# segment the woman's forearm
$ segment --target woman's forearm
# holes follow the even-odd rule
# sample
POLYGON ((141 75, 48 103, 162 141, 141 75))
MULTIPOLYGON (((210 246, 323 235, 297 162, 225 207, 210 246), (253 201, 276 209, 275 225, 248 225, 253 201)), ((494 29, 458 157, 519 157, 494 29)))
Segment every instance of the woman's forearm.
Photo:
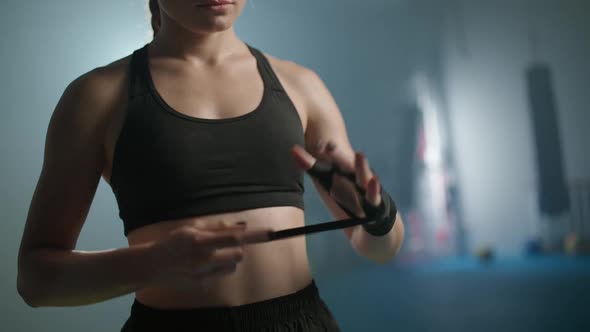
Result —
POLYGON ((70 251, 46 248, 34 250, 23 255, 19 261, 18 290, 24 301, 32 307, 77 306, 96 303, 131 293, 148 285, 153 277, 153 272, 155 267, 153 250, 151 244, 146 244, 125 248, 91 252, 79 251, 70 251))

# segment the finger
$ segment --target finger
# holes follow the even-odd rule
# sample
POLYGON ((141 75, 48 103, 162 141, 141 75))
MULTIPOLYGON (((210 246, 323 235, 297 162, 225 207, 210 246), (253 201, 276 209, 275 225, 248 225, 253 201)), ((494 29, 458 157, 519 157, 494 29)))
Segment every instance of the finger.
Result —
POLYGON ((363 153, 359 152, 355 152, 355 172, 357 185, 366 190, 368 187, 369 182, 373 175, 366 157, 363 153))
POLYGON ((354 155, 351 156, 345 149, 339 146, 332 142, 328 142, 326 146, 325 153, 329 160, 338 166, 342 171, 349 173, 354 173, 355 171, 354 155))
POLYGON ((321 141, 316 144, 312 152, 316 159, 321 161, 329 165, 333 163, 333 162, 330 155, 329 156, 328 148, 331 148, 332 146, 330 143, 326 144, 325 142, 321 141))
POLYGON ((307 171, 308 170, 313 166, 316 161, 316 158, 314 157, 302 147, 299 145, 295 145, 292 149, 292 155, 294 158, 296 163, 303 171, 307 171))
POLYGON ((381 185, 377 177, 373 176, 369 181, 368 183, 366 197, 367 201, 374 206, 379 206, 381 203, 381 196, 380 191, 381 185))
POLYGON ((201 282, 205 282, 207 283, 201 284, 206 288, 211 285, 208 283, 210 278, 219 277, 233 273, 237 270, 237 264, 228 264, 230 265, 218 266, 214 267, 210 269, 197 272, 196 277, 202 279, 201 282))
POLYGON ((207 272, 206 277, 210 277, 221 276, 233 273, 237 270, 237 264, 229 264, 231 265, 220 266, 213 269, 208 273, 207 272))
POLYGON ((225 248, 213 250, 203 257, 198 258, 196 263, 195 276, 203 276, 208 274, 213 270, 233 265, 236 265, 243 260, 244 253, 242 248, 225 248))
POLYGON ((198 224, 196 226, 199 230, 214 231, 230 230, 234 229, 238 230, 241 229, 245 229, 247 225, 245 221, 239 221, 234 223, 230 223, 224 220, 219 220, 217 221, 209 221, 198 224))
POLYGON ((222 249, 217 249, 211 252, 207 259, 206 265, 213 266, 222 266, 230 264, 236 264, 242 261, 244 257, 244 252, 242 248, 224 248, 222 249))
POLYGON ((196 245, 200 248, 198 249, 215 249, 222 248, 239 246, 243 245, 243 235, 244 231, 236 230, 221 230, 219 231, 200 231, 198 237, 196 245))
POLYGON ((272 229, 268 228, 267 229, 255 230, 244 232, 242 238, 242 243, 245 244, 254 244, 268 242, 270 238, 270 234, 274 231, 272 229))

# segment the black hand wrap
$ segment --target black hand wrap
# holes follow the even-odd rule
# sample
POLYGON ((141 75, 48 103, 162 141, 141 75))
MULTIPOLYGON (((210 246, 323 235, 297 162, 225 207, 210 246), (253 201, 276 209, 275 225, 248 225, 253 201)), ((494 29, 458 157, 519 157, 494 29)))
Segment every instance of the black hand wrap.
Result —
MULTIPOLYGON (((358 193, 362 199, 362 208, 369 222, 362 224, 363 228, 370 234, 376 236, 383 236, 389 233, 394 225, 397 213, 397 208, 395 203, 388 193, 381 186, 380 191, 382 200, 380 206, 375 206, 369 203, 366 199, 366 191, 357 184, 355 175, 352 173, 345 173, 340 168, 335 165, 330 165, 317 161, 307 172, 310 176, 317 180, 320 185, 329 193, 331 192, 333 177, 334 174, 344 177, 351 181, 354 185, 358 193)), ((357 215, 336 200, 336 202, 351 218, 360 219, 357 215)))

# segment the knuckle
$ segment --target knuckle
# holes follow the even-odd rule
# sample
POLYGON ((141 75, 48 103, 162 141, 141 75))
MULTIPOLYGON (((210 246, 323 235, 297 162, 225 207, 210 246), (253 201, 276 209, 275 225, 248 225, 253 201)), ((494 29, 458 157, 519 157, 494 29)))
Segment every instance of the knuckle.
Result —
POLYGON ((229 237, 230 241, 235 244, 238 244, 242 242, 243 236, 241 234, 237 233, 231 233, 229 237))
POLYGON ((190 237, 194 232, 194 230, 190 227, 181 227, 173 232, 172 234, 181 238, 186 237, 190 237))
POLYGON ((204 236, 200 233, 196 232, 198 233, 193 234, 190 239, 191 239, 191 245, 194 247, 198 247, 202 245, 204 241, 204 236))

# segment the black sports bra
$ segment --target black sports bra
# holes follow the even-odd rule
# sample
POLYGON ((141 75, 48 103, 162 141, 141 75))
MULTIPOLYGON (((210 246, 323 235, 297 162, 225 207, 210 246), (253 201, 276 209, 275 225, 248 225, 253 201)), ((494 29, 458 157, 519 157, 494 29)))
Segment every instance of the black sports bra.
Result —
POLYGON ((111 184, 119 209, 119 215, 123 221, 125 237, 132 230, 165 220, 273 206, 294 206, 303 209, 303 172, 297 168, 290 153, 291 148, 296 144, 304 145, 304 134, 299 115, 264 55, 255 48, 248 46, 257 61, 258 70, 264 83, 264 94, 261 102, 255 110, 237 117, 221 119, 205 119, 195 118, 176 111, 165 102, 155 89, 149 69, 147 45, 133 53, 130 66, 130 98, 126 116, 115 148, 111 179, 111 184))

